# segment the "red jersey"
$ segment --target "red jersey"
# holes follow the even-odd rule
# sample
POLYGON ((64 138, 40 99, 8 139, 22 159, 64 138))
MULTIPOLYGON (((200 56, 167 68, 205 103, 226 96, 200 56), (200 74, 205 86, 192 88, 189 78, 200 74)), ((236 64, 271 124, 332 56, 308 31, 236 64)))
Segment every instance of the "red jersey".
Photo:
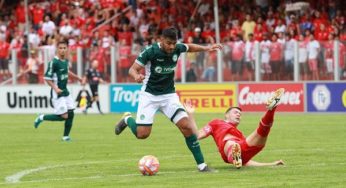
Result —
POLYGON ((215 119, 211 121, 203 128, 203 129, 207 135, 212 135, 220 153, 221 154, 223 159, 226 161, 227 161, 227 157, 224 155, 224 146, 226 141, 224 141, 224 137, 228 134, 230 134, 235 137, 237 138, 233 140, 239 142, 247 140, 246 139, 246 138, 241 131, 238 130, 236 126, 231 123, 225 121, 220 119, 215 119))
POLYGON ((15 12, 16 10, 16 14, 17 22, 21 23, 25 23, 26 19, 25 18, 25 7, 20 5, 16 8, 15 12))
POLYGON ((119 47, 119 67, 124 68, 130 68, 131 64, 130 56, 131 54, 131 46, 130 46, 123 45, 119 47))
POLYGON ((242 60, 244 56, 245 44, 244 45, 243 41, 234 41, 236 42, 232 42, 230 46, 231 46, 232 51, 231 52, 231 57, 233 61, 240 61, 242 60))
POLYGON ((43 9, 37 7, 33 10, 32 15, 33 13, 33 23, 37 25, 42 21, 43 21, 44 11, 43 9))
POLYGON ((270 46, 270 56, 272 61, 280 61, 282 59, 282 55, 283 49, 282 44, 278 42, 272 42, 270 46))
POLYGON ((10 46, 9 43, 5 42, 1 42, 0 40, 0 58, 7 58, 9 55, 10 46))

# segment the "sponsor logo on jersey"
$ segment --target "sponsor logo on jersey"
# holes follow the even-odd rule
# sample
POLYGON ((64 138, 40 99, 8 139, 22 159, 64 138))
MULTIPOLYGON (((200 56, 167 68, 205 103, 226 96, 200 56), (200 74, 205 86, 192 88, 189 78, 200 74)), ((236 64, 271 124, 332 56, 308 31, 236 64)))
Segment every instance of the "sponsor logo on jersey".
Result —
POLYGON ((156 66, 158 67, 154 67, 156 68, 154 69, 156 73, 163 74, 168 74, 172 73, 175 69, 175 67, 166 67, 156 66))
POLYGON ((160 62, 164 62, 164 59, 155 59, 160 62))

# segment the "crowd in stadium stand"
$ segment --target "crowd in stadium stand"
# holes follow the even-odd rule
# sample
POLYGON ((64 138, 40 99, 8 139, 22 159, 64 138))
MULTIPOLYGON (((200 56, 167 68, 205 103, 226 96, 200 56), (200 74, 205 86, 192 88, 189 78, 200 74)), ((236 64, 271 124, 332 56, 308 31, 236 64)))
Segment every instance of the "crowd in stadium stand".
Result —
MULTIPOLYGON (((115 0, 71 0, 29 1, 29 13, 30 29, 26 33, 25 26, 26 21, 24 1, 17 1, 10 3, 0 0, 0 21, 0 81, 5 80, 11 76, 6 61, 10 59, 10 50, 16 48, 20 71, 26 73, 20 81, 26 83, 42 83, 43 65, 38 52, 43 49, 48 49, 48 59, 54 57, 56 42, 63 38, 68 39, 72 69, 76 70, 77 55, 76 50, 78 46, 86 50, 83 54, 85 57, 83 62, 86 68, 91 60, 96 59, 100 62, 99 71, 105 74, 106 80, 110 72, 110 47, 117 44, 119 53, 117 64, 119 72, 118 82, 132 82, 126 74, 134 59, 143 47, 157 40, 161 30, 169 26, 175 26, 179 31, 179 40, 183 42, 191 42, 205 45, 215 42, 215 28, 213 8, 213 0, 115 0), (125 12, 112 20, 113 16, 123 12, 125 12)), ((310 80, 333 79, 333 40, 346 41, 345 14, 345 3, 341 0, 304 0, 309 5, 304 4, 296 9, 287 10, 286 4, 296 2, 287 0, 219 0, 220 38, 225 47, 223 52, 224 80, 253 80, 254 62, 253 41, 260 42, 262 80, 293 80, 293 40, 299 41, 299 61, 301 80, 310 80)), ((187 81, 216 81, 216 53, 208 54, 187 54, 187 81)), ((341 41, 339 49, 340 57, 341 76, 344 76, 346 49, 341 41)), ((177 69, 177 80, 181 79, 181 64, 177 69)))

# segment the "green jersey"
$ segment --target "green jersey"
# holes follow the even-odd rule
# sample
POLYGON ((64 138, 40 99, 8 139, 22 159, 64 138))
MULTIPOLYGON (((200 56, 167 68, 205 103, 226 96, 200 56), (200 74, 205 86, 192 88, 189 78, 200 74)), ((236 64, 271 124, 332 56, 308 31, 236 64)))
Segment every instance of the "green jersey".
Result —
MULTIPOLYGON (((46 80, 53 80, 53 81, 58 87, 60 89, 63 91, 58 97, 63 96, 68 96, 69 94, 69 92, 67 88, 68 78, 68 73, 69 63, 67 59, 63 60, 59 59, 56 55, 56 57, 54 57, 52 61, 49 62, 47 71, 46 72, 44 78, 46 80)), ((53 92, 56 94, 54 91, 53 92)))
POLYGON ((180 54, 188 51, 188 46, 182 43, 177 43, 175 48, 172 54, 167 54, 169 53, 164 52, 160 46, 160 43, 155 43, 150 46, 146 47, 139 55, 136 60, 138 64, 145 67, 145 78, 143 81, 142 91, 145 91, 154 95, 159 95, 173 93, 175 92, 174 79, 174 74, 178 59, 180 54))

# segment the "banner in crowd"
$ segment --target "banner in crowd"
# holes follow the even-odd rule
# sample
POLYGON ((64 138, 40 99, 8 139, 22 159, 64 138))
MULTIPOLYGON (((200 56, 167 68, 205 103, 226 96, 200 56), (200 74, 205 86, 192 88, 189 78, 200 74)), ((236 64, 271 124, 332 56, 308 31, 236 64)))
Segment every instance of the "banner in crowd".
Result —
POLYGON ((232 106, 237 106, 236 95, 236 84, 180 84, 176 86, 177 94, 179 95, 181 102, 185 102, 189 100, 196 108, 196 112, 219 113, 224 113, 226 109, 232 106))
POLYGON ((285 92, 280 101, 280 106, 279 111, 294 112, 304 112, 304 89, 303 84, 298 83, 296 84, 278 84, 264 83, 262 84, 239 84, 238 91, 238 99, 239 107, 241 107, 243 111, 247 112, 247 111, 251 112, 266 111, 265 105, 268 99, 275 90, 279 88, 285 88, 285 92))
POLYGON ((137 84, 132 84, 134 85, 128 84, 115 84, 109 86, 110 100, 110 111, 113 112, 119 113, 128 112, 136 112, 138 107, 138 101, 141 85, 137 84))
MULTIPOLYGON (((48 85, 18 85, 14 86, 10 85, 8 86, 1 86, 0 91, 0 113, 53 113, 53 106, 50 94, 51 90, 48 85)), ((101 110, 106 113, 109 112, 109 99, 107 89, 108 91, 108 85, 99 85, 99 94, 101 110)), ((79 85, 69 85, 68 88, 73 99, 75 101, 79 92, 83 87, 79 85)), ((97 113, 98 111, 95 103, 91 106, 93 107, 88 110, 88 113, 97 113)), ((76 108, 75 112, 79 114, 82 110, 76 108)), ((90 90, 88 89, 90 94, 91 94, 90 90)), ((77 100, 76 105, 77 107, 77 100)))
POLYGON ((346 112, 346 83, 308 83, 307 86, 307 111, 310 112, 346 112))

